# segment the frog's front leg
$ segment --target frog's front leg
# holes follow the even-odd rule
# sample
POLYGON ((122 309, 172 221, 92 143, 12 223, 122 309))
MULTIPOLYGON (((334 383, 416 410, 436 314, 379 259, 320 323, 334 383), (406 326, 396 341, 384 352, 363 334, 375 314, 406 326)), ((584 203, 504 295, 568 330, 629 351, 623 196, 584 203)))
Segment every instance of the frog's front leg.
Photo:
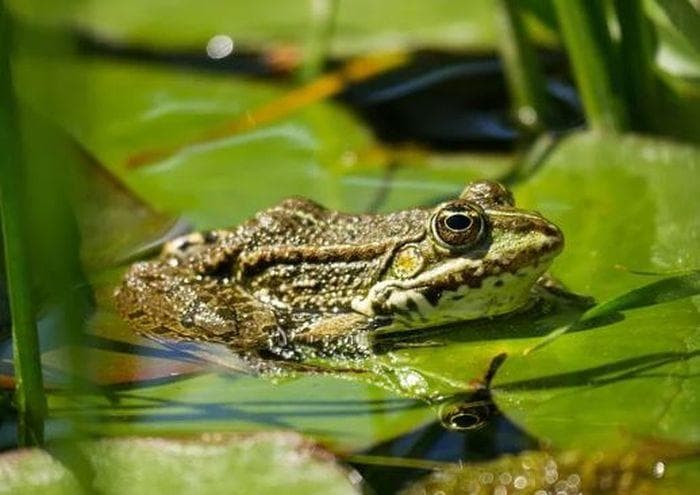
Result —
POLYGON ((356 356, 369 354, 372 346, 371 334, 381 323, 375 318, 370 318, 362 314, 350 312, 340 314, 322 315, 303 325, 298 332, 292 334, 293 343, 313 348, 323 355, 349 355, 356 356))
POLYGON ((430 311, 432 305, 423 293, 424 285, 420 279, 410 281, 396 280, 388 280, 377 283, 365 296, 358 296, 352 300, 351 305, 353 310, 368 317, 379 317, 396 313, 415 311, 419 313, 430 311))

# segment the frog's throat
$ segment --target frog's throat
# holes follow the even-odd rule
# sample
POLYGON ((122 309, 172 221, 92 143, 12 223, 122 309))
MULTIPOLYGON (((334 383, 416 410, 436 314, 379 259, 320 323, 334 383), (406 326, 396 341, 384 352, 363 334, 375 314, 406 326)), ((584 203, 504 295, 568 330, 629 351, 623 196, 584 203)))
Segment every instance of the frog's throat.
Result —
POLYGON ((373 286, 365 297, 357 297, 351 301, 351 309, 369 317, 391 314, 406 317, 413 322, 415 316, 423 320, 436 318, 442 321, 457 321, 497 315, 512 311, 525 304, 529 295, 529 289, 546 270, 555 256, 541 256, 537 261, 519 268, 516 273, 503 272, 499 273, 487 273, 483 260, 464 258, 460 258, 427 271, 412 280, 384 280, 373 286), (436 280, 446 279, 456 273, 461 273, 464 278, 461 284, 453 287, 433 289, 436 280))

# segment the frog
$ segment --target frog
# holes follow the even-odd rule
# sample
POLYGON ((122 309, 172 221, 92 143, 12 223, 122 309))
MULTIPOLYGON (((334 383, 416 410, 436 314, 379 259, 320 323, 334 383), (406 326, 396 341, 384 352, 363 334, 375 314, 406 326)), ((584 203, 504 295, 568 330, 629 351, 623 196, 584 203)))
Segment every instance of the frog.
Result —
POLYGON ((166 243, 159 256, 130 265, 114 295, 117 310, 135 332, 157 340, 203 342, 222 345, 234 351, 291 360, 302 355, 365 354, 371 350, 374 335, 424 329, 455 323, 495 317, 520 311, 532 302, 538 286, 545 284, 547 268, 564 247, 562 230, 538 213, 516 207, 512 192, 499 182, 483 180, 467 184, 458 196, 433 206, 421 206, 388 213, 345 213, 326 208, 313 201, 299 197, 290 198, 259 212, 238 226, 186 234, 166 243))

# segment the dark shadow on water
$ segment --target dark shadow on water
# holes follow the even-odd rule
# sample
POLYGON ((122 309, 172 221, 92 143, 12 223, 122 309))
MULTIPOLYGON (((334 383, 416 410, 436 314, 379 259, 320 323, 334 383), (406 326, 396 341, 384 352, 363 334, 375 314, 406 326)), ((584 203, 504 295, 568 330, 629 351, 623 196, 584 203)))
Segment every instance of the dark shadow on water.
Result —
MULTIPOLYGON (((463 432, 448 431, 437 421, 400 437, 380 444, 362 453, 364 455, 386 457, 400 459, 404 458, 451 463, 483 461, 494 459, 504 454, 521 452, 538 448, 537 442, 503 416, 496 416, 482 429, 463 432)), ((429 469, 377 465, 361 463, 351 463, 362 475, 366 482, 377 494, 396 493, 417 479, 430 473, 429 469)))
POLYGON ((352 463, 375 493, 396 493, 413 481, 429 473, 429 469, 418 467, 410 463, 454 463, 483 461, 496 458, 504 454, 515 453, 539 448, 537 441, 514 424, 498 410, 492 400, 489 389, 485 388, 459 398, 454 398, 440 407, 441 420, 419 428, 409 433, 374 446, 359 454, 366 459, 375 459, 377 463, 359 462, 352 463), (452 423, 448 419, 455 417, 448 413, 456 411, 470 412, 470 417, 479 419, 468 424, 452 423), (382 464, 386 459, 400 463, 406 458, 410 464, 403 466, 382 464))

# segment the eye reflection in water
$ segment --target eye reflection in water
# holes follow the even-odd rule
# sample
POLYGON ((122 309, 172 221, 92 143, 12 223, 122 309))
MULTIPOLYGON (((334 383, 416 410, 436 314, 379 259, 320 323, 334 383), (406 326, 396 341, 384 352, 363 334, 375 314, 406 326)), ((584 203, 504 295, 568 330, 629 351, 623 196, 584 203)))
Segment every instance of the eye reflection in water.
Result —
POLYGON ((446 403, 440 406, 439 415, 441 424, 448 430, 457 431, 476 430, 484 427, 495 412, 494 404, 487 398, 482 400, 475 400, 446 403))

